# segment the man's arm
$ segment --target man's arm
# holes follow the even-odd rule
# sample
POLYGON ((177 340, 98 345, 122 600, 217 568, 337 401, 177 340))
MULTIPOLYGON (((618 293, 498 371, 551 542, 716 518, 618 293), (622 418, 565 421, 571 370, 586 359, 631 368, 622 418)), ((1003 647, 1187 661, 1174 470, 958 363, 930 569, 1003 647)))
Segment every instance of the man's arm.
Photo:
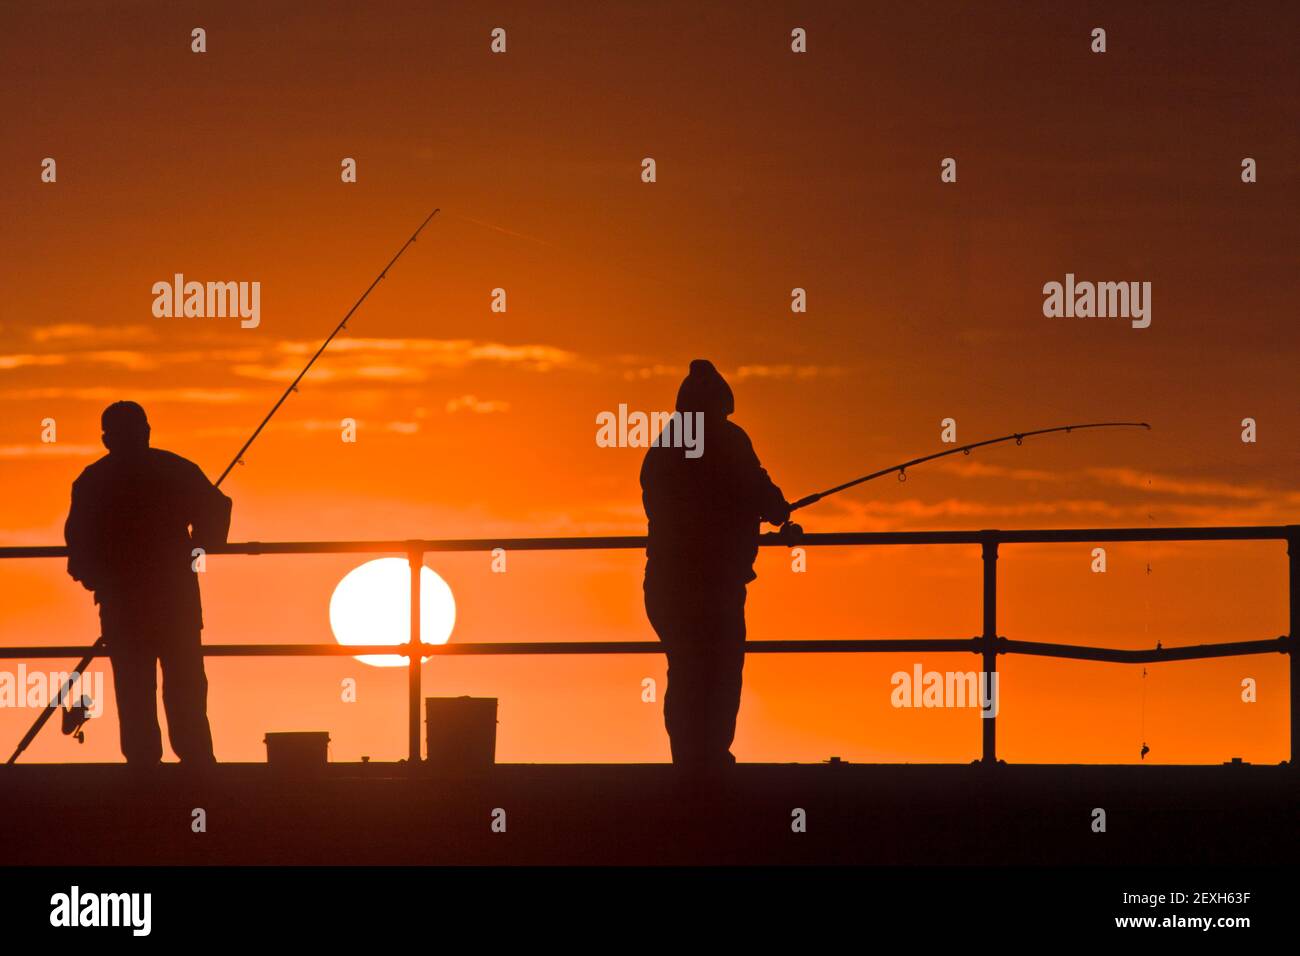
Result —
POLYGON ((760 516, 764 521, 774 525, 782 525, 789 520, 791 513, 790 507, 781 490, 770 478, 766 470, 760 467, 758 480, 759 490, 758 496, 759 500, 760 516))
POLYGON ((763 468, 748 436, 739 426, 735 426, 742 439, 742 483, 747 492, 747 497, 762 520, 775 525, 782 525, 790 519, 790 507, 781 490, 772 480, 767 471, 763 468))
POLYGON ((79 479, 72 486, 70 511, 65 523, 64 534, 68 552, 67 572, 87 590, 95 590, 98 581, 97 564, 98 559, 94 552, 94 537, 91 511, 87 501, 84 487, 79 479))
POLYGON ((191 511, 189 519, 192 540, 199 547, 207 548, 227 543, 232 511, 232 500, 221 492, 210 482, 197 465, 193 465, 191 476, 191 511))

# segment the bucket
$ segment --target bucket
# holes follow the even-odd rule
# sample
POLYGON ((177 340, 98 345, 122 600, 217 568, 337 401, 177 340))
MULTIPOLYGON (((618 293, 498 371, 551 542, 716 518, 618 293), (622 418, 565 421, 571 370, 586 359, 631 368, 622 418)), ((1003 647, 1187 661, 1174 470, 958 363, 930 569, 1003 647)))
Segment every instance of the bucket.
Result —
POLYGON ((427 766, 435 772, 460 773, 481 771, 494 766, 498 699, 463 696, 448 698, 425 698, 427 766))
POLYGON ((299 772, 322 769, 328 762, 329 732, 268 732, 264 739, 267 749, 267 762, 273 769, 299 772))

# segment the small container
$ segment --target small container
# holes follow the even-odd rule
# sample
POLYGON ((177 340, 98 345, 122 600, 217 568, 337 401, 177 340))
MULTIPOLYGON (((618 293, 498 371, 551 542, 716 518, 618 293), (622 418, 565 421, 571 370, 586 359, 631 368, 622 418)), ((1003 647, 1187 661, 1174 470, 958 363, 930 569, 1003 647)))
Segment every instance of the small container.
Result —
POLYGON ((498 699, 463 696, 451 698, 425 698, 427 766, 435 773, 464 774, 484 771, 494 765, 497 719, 498 699))
POLYGON ((328 732, 268 732, 264 739, 267 749, 267 762, 273 769, 297 772, 318 771, 323 769, 328 761, 328 747, 330 739, 328 732))

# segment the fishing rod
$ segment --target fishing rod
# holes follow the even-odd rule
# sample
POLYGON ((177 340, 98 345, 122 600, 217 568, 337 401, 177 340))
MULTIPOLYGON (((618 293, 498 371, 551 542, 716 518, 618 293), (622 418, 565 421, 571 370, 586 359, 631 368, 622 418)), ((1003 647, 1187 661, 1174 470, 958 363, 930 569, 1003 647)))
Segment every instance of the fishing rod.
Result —
MULTIPOLYGON (((436 207, 406 241, 348 311, 276 402, 213 484, 217 489, 237 464, 243 464, 243 456, 305 376, 336 336, 345 329, 348 321, 411 244, 415 242, 424 228, 440 210, 436 207)), ((12 765, 35 738, 56 709, 62 707, 63 700, 75 681, 106 648, 106 642, 102 636, 88 649, 86 654, 63 685, 53 701, 44 708, 6 763, 12 765)))
POLYGON ((236 464, 242 464, 243 455, 256 439, 291 393, 297 390, 297 386, 320 356, 338 334, 346 327, 346 323, 361 305, 379 282, 385 278, 388 271, 397 261, 409 246, 414 243, 425 226, 440 210, 435 208, 396 253, 326 339, 274 405, 214 483, 218 488, 236 464))
POLYGON ((1013 440, 1020 446, 1025 438, 1052 433, 1098 428, 1141 427, 1149 430, 1151 426, 1144 422, 1103 422, 1067 425, 1014 433, 1004 436, 972 443, 923 456, 865 475, 828 489, 802 498, 790 505, 791 512, 811 505, 829 496, 866 482, 897 472, 901 481, 906 480, 906 470, 917 465, 958 453, 970 454, 972 450, 1013 440))

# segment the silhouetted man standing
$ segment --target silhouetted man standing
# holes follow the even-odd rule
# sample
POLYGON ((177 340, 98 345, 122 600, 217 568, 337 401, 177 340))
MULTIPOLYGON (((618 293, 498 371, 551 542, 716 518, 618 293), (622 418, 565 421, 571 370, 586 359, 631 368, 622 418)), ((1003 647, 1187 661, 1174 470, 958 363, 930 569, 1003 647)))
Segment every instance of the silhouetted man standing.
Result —
POLYGON ((762 467, 744 430, 726 418, 735 411, 732 389, 709 361, 696 359, 678 393, 675 410, 685 416, 672 421, 647 452, 641 471, 643 501, 648 521, 648 547, 644 587, 647 615, 666 651, 669 667, 663 709, 674 764, 706 770, 735 764, 731 751, 740 699, 744 658, 746 585, 756 577, 752 569, 761 521, 782 525, 790 516, 789 504, 762 467), (701 452, 693 457, 682 446, 691 444, 691 426, 701 425, 701 452))
POLYGON ((109 406, 102 414, 103 442, 109 453, 86 468, 73 484, 71 509, 65 527, 69 574, 94 593, 112 666, 119 712, 121 748, 129 764, 157 765, 163 751, 157 713, 157 664, 162 661, 164 703, 171 746, 183 763, 211 763, 214 759, 206 708, 207 684, 201 651, 201 603, 193 549, 225 543, 231 517, 231 500, 214 487, 196 464, 170 452, 149 447, 150 428, 143 407, 125 400, 109 406))

